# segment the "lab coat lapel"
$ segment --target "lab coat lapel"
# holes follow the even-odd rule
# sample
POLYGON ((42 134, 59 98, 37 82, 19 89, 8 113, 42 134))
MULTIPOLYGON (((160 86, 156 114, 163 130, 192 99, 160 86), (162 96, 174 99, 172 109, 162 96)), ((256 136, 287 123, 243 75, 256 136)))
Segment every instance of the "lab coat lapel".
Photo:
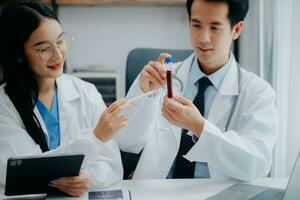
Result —
MULTIPOLYGON (((187 58, 187 59, 182 62, 178 63, 178 64, 176 67, 176 72, 177 70, 176 76, 182 81, 183 85, 183 91, 185 91, 186 84, 188 77, 189 71, 193 60, 195 56, 194 52, 192 55, 187 58)), ((171 125, 171 127, 173 134, 174 135, 179 147, 181 136, 181 128, 179 128, 175 126, 171 125)))
POLYGON ((77 98, 81 98, 78 92, 74 86, 71 81, 71 79, 66 78, 66 75, 63 75, 56 80, 57 88, 58 101, 59 109, 60 127, 61 143, 64 140, 66 135, 73 134, 71 133, 65 134, 66 131, 72 119, 72 114, 73 112, 76 108, 76 103, 74 102, 77 98))
POLYGON ((48 131, 45 124, 43 119, 39 111, 35 105, 34 112, 40 124, 43 131, 46 136, 47 144, 49 139, 48 136, 48 131))
POLYGON ((181 81, 182 79, 183 86, 183 90, 184 92, 187 84, 188 75, 192 64, 192 63, 195 58, 195 54, 194 53, 185 60, 181 63, 179 63, 176 67, 176 71, 177 71, 176 75, 181 81))
MULTIPOLYGON (((236 60, 235 62, 234 58, 229 69, 225 76, 219 89, 216 94, 215 98, 213 102, 207 118, 210 122, 216 125, 220 125, 220 123, 224 118, 225 116, 229 116, 235 96, 238 95, 238 70, 236 60)), ((224 127, 218 127, 223 129, 224 127)), ((224 125, 227 123, 223 124, 224 125)))

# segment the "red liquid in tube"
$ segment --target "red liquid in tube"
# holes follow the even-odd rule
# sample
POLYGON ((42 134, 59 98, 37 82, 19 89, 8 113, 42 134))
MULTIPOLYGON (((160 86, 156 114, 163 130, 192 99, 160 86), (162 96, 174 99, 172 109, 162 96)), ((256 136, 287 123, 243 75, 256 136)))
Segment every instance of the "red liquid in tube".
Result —
POLYGON ((172 75, 171 70, 167 70, 166 73, 167 71, 167 94, 168 98, 172 98, 173 97, 172 90, 172 75))

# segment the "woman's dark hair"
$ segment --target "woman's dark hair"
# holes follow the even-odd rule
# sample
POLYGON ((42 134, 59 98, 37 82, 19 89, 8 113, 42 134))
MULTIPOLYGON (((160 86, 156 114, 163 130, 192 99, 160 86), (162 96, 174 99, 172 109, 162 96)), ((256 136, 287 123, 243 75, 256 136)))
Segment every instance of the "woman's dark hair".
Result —
POLYGON ((6 6, 2 11, 0 19, 0 64, 3 69, 4 81, 6 84, 5 91, 14 105, 20 115, 24 125, 28 133, 35 142, 40 145, 41 150, 44 152, 49 150, 47 143, 46 137, 36 116, 34 113, 34 109, 39 93, 39 86, 27 61, 24 51, 24 45, 31 35, 39 26, 44 18, 59 20, 53 11, 49 7, 43 4, 27 1, 6 6))
MULTIPOLYGON (((205 0, 203 1, 212 2, 223 2, 228 4, 229 8, 228 18, 230 21, 231 27, 232 27, 245 18, 247 14, 249 7, 249 0, 205 0)), ((192 5, 195 0, 187 0, 186 4, 187 12, 188 10, 188 15, 191 16, 191 9, 192 5)))

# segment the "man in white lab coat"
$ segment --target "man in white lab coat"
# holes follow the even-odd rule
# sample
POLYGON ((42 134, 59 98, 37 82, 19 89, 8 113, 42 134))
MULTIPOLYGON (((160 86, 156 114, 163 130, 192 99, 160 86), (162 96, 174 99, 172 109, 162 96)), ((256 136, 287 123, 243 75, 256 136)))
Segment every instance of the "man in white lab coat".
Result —
POLYGON ((158 178, 231 178, 248 181, 267 175, 271 167, 272 150, 276 139, 277 125, 277 112, 275 106, 275 92, 269 84, 254 74, 240 68, 234 57, 230 52, 230 48, 232 41, 238 38, 244 26, 244 19, 248 10, 248 0, 187 0, 187 11, 188 9, 191 40, 195 53, 181 63, 174 64, 176 75, 183 82, 183 91, 181 95, 174 94, 172 98, 167 98, 164 88, 166 83, 166 73, 162 63, 169 54, 162 54, 156 62, 150 62, 145 66, 129 91, 128 99, 155 90, 155 94, 143 101, 143 104, 136 103, 129 119, 129 125, 124 130, 131 130, 135 127, 137 131, 121 133, 119 139, 121 148, 126 151, 137 153, 143 149, 140 159, 133 175, 133 179, 158 178))

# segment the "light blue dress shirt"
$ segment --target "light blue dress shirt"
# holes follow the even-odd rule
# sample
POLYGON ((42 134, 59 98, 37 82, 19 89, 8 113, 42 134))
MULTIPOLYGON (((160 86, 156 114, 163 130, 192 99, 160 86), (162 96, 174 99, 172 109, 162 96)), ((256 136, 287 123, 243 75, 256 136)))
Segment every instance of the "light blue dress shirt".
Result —
MULTIPOLYGON (((205 92, 205 103, 204 118, 207 118, 209 112, 213 101, 215 97, 217 92, 220 87, 224 77, 231 65, 233 59, 233 55, 231 54, 230 53, 230 57, 227 63, 217 71, 211 75, 207 76, 210 81, 211 81, 212 85, 208 86, 208 87, 205 92)), ((197 81, 201 78, 205 76, 206 76, 201 70, 200 68, 196 57, 194 57, 194 59, 190 68, 188 77, 184 93, 184 97, 188 98, 189 100, 193 101, 197 94, 198 90, 198 86, 197 81)), ((194 178, 209 178, 210 176, 209 171, 207 165, 207 163, 197 162, 196 164, 194 178)), ((173 164, 167 177, 168 178, 172 178, 173 176, 175 164, 176 160, 175 160, 173 164)))
POLYGON ((56 149, 60 144, 60 130, 59 115, 58 100, 57 96, 57 92, 55 89, 55 92, 53 96, 52 107, 51 105, 51 110, 50 112, 47 108, 41 101, 37 100, 36 105, 43 119, 47 129, 48 133, 48 139, 49 137, 48 144, 49 150, 56 149))

